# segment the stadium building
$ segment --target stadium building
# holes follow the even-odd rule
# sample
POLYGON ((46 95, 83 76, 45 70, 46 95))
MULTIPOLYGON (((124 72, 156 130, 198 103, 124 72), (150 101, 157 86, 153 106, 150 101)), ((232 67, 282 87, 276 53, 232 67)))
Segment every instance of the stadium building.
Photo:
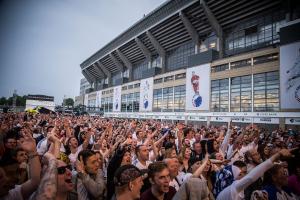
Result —
POLYGON ((267 124, 271 127, 300 126, 300 10, 299 1, 261 0, 169 0, 137 22, 83 62, 80 66, 83 74, 92 87, 89 93, 82 97, 89 111, 104 110, 104 116, 147 119, 146 118, 177 121, 182 120, 200 125, 205 124, 224 124, 230 120, 243 126, 250 123, 267 124))
POLYGON ((91 85, 87 80, 86 78, 82 78, 80 81, 80 96, 84 96, 86 93, 91 92, 93 91, 91 89, 90 91, 91 85))

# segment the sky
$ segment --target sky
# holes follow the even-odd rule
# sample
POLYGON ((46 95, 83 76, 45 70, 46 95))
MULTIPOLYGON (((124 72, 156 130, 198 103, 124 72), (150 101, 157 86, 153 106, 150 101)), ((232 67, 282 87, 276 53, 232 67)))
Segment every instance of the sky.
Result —
POLYGON ((85 60, 136 22, 162 4, 166 0, 0 0, 0 97, 11 97, 15 89, 18 95, 39 94, 54 96, 56 104, 61 104, 63 97, 72 98, 79 95, 80 83, 80 79, 84 77, 81 73, 80 64, 85 60))

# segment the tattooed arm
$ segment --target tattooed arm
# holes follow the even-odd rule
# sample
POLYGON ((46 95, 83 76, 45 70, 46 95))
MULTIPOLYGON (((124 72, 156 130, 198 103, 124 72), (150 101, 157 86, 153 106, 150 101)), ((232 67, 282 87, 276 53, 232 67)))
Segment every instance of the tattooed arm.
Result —
POLYGON ((21 185, 21 190, 23 198, 26 199, 36 190, 39 184, 40 180, 41 166, 38 155, 36 151, 36 145, 35 141, 32 136, 30 130, 26 128, 24 128, 22 132, 23 136, 23 137, 19 142, 20 147, 29 154, 29 169, 30 179, 21 185))
POLYGON ((56 198, 57 188, 57 161, 54 156, 48 152, 45 155, 48 161, 48 165, 47 168, 43 174, 39 187, 33 199, 38 199, 36 200, 42 199, 49 200, 53 200, 56 198))

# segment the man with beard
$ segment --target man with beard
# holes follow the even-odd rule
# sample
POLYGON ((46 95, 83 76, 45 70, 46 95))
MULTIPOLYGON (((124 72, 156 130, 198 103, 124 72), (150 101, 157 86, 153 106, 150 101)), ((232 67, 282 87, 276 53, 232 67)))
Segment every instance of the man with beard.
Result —
POLYGON ((144 192, 141 196, 141 200, 171 200, 177 191, 171 186, 169 186, 170 178, 170 174, 167 166, 164 162, 158 161, 160 162, 155 162, 149 165, 148 169, 149 171, 148 172, 149 180, 151 184, 151 188, 150 188, 144 192))
POLYGON ((97 200, 105 199, 104 194, 106 187, 105 183, 104 182, 103 173, 101 169, 100 168, 100 164, 98 159, 95 153, 90 150, 82 150, 78 155, 78 159, 76 167, 78 172, 77 179, 77 186, 78 198, 82 200, 94 199, 97 200))

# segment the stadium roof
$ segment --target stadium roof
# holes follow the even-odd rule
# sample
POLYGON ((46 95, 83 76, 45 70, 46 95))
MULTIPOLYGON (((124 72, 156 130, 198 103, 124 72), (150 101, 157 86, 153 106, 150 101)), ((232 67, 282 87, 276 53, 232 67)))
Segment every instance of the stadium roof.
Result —
POLYGON ((242 20, 271 10, 280 8, 282 1, 278 0, 185 0, 169 0, 150 13, 130 27, 82 63, 80 65, 83 74, 90 83, 107 77, 116 72, 132 68, 134 64, 138 63, 145 59, 149 59, 154 55, 160 55, 170 50, 175 48, 188 41, 198 41, 215 31, 216 35, 221 34, 225 30, 240 22, 242 20))

